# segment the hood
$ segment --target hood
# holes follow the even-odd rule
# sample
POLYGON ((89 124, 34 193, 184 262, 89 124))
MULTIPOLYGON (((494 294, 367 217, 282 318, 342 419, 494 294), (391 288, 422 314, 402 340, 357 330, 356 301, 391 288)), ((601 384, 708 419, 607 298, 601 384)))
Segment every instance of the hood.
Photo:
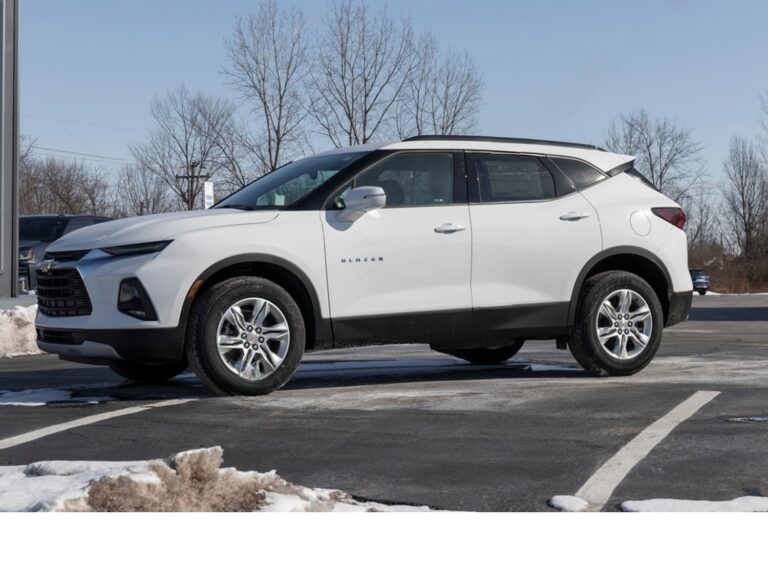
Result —
POLYGON ((113 246, 152 242, 173 239, 183 233, 232 225, 265 223, 272 220, 280 214, 276 210, 260 211, 246 211, 234 209, 210 209, 196 211, 178 212, 136 217, 106 222, 76 230, 53 242, 47 250, 56 251, 85 250, 113 246))

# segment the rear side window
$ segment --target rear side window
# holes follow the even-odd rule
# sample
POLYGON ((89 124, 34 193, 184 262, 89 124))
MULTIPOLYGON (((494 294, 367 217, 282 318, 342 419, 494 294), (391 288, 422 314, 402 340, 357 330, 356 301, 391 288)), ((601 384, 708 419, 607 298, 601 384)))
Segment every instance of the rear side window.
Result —
POLYGON ((550 199, 555 197, 555 185, 553 177, 538 157, 530 156, 495 154, 474 154, 468 155, 472 164, 473 177, 471 179, 475 185, 475 199, 481 202, 505 202, 526 201, 550 199))
POLYGON ((605 174, 588 164, 578 160, 568 158, 554 157, 550 157, 550 159, 570 181, 574 189, 580 189, 595 183, 606 178, 605 174))

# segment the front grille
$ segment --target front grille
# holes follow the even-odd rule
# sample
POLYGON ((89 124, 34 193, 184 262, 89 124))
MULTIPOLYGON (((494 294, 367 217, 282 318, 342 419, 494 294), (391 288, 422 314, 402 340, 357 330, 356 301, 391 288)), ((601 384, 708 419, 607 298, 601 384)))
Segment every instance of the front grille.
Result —
POLYGON ((51 259, 59 261, 76 261, 80 259, 87 254, 91 250, 73 250, 71 251, 64 251, 52 252, 50 251, 46 252, 45 257, 46 260, 51 259))
POLYGON ((40 341, 55 344, 60 344, 81 345, 85 340, 85 333, 37 328, 37 336, 40 341))
POLYGON ((37 286, 38 306, 40 313, 50 317, 59 317, 89 315, 92 311, 92 306, 86 289, 78 270, 71 268, 54 268, 46 270, 37 270, 37 286))

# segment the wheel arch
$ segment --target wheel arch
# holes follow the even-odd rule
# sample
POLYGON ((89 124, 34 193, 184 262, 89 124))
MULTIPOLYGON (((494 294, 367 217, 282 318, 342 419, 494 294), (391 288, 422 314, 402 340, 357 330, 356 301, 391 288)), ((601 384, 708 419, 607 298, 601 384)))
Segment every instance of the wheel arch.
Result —
POLYGON ((569 328, 574 325, 578 301, 585 281, 593 275, 612 270, 620 270, 630 272, 644 279, 655 291, 661 304, 666 325, 670 309, 670 293, 673 286, 669 272, 663 263, 657 256, 643 248, 628 246, 619 246, 602 251, 593 257, 581 270, 574 286, 569 307, 568 318, 569 328))
POLYGON ((306 332, 306 350, 332 346, 333 338, 330 320, 325 320, 322 316, 319 299, 315 288, 310 279, 302 269, 289 261, 277 256, 258 253, 230 256, 210 266, 196 278, 185 299, 179 324, 186 329, 190 308, 203 292, 218 282, 237 276, 254 275, 267 279, 281 286, 293 297, 300 309, 305 322, 306 332))

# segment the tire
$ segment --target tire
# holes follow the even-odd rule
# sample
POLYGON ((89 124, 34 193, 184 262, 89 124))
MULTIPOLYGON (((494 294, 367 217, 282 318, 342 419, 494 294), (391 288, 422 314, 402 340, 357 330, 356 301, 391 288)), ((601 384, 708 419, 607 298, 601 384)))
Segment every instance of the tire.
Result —
POLYGON ((698 290, 699 295, 706 295, 707 291, 706 289, 702 289, 698 290))
POLYGON ((431 347, 435 350, 467 361, 474 364, 489 365, 502 364, 515 355, 523 345, 525 341, 520 339, 507 346, 460 349, 447 349, 431 347))
POLYGON ((598 376, 625 376, 633 374, 645 368, 653 358, 660 344, 664 321, 662 308, 657 295, 647 282, 635 275, 624 271, 610 271, 593 276, 585 282, 577 305, 575 327, 568 341, 570 350, 577 361, 588 373, 598 376), (602 304, 610 298, 615 307, 613 313, 608 309, 601 311, 602 304), (629 307, 621 308, 624 295, 630 298, 629 307), (607 338, 605 345, 601 344, 598 330, 607 338), (649 312, 643 317, 643 302, 649 312), (644 347, 640 341, 646 338, 644 347), (613 316, 621 314, 621 319, 613 316))
POLYGON ((186 361, 174 363, 151 364, 125 361, 112 361, 109 365, 111 369, 122 377, 138 382, 149 384, 158 384, 167 381, 181 373, 189 366, 186 361))
POLYGON ((215 284, 197 299, 192 309, 187 337, 187 357, 196 374, 217 395, 261 395, 270 393, 282 387, 292 376, 300 363, 305 345, 305 325, 300 309, 290 294, 278 285, 268 280, 253 276, 240 276, 215 284), (252 361, 243 367, 241 362, 249 357, 252 361), (233 307, 239 308, 239 318, 234 312, 233 307))

